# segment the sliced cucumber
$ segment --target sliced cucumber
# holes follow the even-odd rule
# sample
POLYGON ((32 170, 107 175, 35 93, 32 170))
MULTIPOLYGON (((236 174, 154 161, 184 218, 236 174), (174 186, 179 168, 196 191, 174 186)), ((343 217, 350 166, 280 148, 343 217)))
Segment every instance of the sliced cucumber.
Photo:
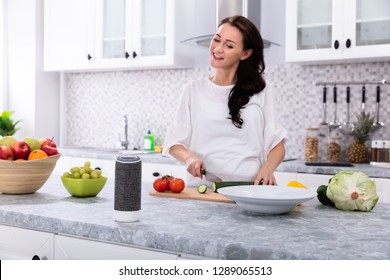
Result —
POLYGON ((233 186, 248 185, 254 185, 254 182, 248 181, 223 181, 225 182, 213 183, 212 186, 212 191, 214 192, 218 192, 219 187, 220 188, 233 186))
POLYGON ((198 193, 202 194, 206 193, 207 189, 207 185, 206 184, 202 184, 198 186, 197 189, 198 193))

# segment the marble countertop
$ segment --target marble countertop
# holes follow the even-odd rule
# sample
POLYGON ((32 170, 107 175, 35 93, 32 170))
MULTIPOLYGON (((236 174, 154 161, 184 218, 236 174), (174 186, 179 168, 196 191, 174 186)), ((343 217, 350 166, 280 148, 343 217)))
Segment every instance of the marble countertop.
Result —
POLYGON ((108 180, 106 186, 97 197, 87 198, 76 198, 70 196, 62 185, 59 176, 52 175, 42 188, 34 194, 24 195, 12 195, 0 194, 0 224, 7 225, 72 236, 172 252, 182 255, 194 255, 212 259, 359 259, 390 259, 390 204, 378 203, 372 212, 348 212, 321 205, 316 198, 297 207, 287 214, 272 216, 253 215, 246 212, 236 204, 149 196, 151 184, 143 184, 141 215, 140 221, 133 223, 118 223, 113 219, 114 189, 114 180, 108 180))
MULTIPOLYGON (((281 163, 276 171, 287 172, 322 174, 326 174, 333 175, 343 170, 350 169, 361 171, 371 177, 378 178, 390 178, 390 168, 379 167, 368 164, 353 164, 353 167, 322 166, 306 166, 304 160, 289 160, 281 163)), ((61 154, 65 156, 79 157, 94 158, 115 160, 120 153, 120 152, 108 149, 78 148, 67 148, 65 149, 60 149, 61 154)), ((143 162, 166 164, 183 164, 173 158, 164 157, 159 153, 149 153, 147 154, 142 154, 138 155, 143 162)))

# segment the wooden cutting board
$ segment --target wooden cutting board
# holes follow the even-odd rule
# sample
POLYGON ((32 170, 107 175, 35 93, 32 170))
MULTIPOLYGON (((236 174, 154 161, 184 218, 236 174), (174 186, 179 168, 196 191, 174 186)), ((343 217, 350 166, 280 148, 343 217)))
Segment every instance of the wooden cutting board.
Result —
POLYGON ((236 203, 234 201, 225 197, 221 194, 213 192, 209 190, 204 194, 199 194, 196 188, 189 188, 189 187, 184 189, 181 193, 174 193, 169 191, 161 192, 154 191, 154 190, 149 193, 149 195, 154 196, 164 197, 175 198, 184 199, 197 200, 201 200, 217 202, 234 203, 236 203))

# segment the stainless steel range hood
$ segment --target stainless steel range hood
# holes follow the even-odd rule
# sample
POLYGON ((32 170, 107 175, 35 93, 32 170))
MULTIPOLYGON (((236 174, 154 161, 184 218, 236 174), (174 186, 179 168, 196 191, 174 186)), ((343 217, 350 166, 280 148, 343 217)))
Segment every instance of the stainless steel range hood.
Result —
MULTIPOLYGON (((215 30, 216 30, 221 20, 229 16, 238 15, 242 15, 250 19, 257 27, 260 31, 261 15, 261 0, 216 0, 216 19, 215 30)), ((203 34, 199 36, 188 38, 180 42, 190 46, 205 47, 209 47, 210 42, 215 33, 211 34, 203 34)), ((263 38, 264 47, 270 47, 272 43, 275 45, 279 45, 263 38)))

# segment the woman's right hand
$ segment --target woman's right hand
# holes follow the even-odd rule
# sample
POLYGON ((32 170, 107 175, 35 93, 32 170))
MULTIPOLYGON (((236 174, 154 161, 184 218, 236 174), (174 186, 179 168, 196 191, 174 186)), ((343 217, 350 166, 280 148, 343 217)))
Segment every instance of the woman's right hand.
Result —
POLYGON ((196 155, 181 145, 175 145, 170 148, 169 152, 172 156, 185 164, 187 170, 192 176, 197 177, 203 178, 202 170, 203 170, 207 169, 203 161, 196 155))
POLYGON ((206 167, 203 161, 197 157, 193 156, 192 156, 188 158, 187 158, 185 162, 187 171, 193 176, 203 178, 203 173, 202 171, 206 169, 206 167))

